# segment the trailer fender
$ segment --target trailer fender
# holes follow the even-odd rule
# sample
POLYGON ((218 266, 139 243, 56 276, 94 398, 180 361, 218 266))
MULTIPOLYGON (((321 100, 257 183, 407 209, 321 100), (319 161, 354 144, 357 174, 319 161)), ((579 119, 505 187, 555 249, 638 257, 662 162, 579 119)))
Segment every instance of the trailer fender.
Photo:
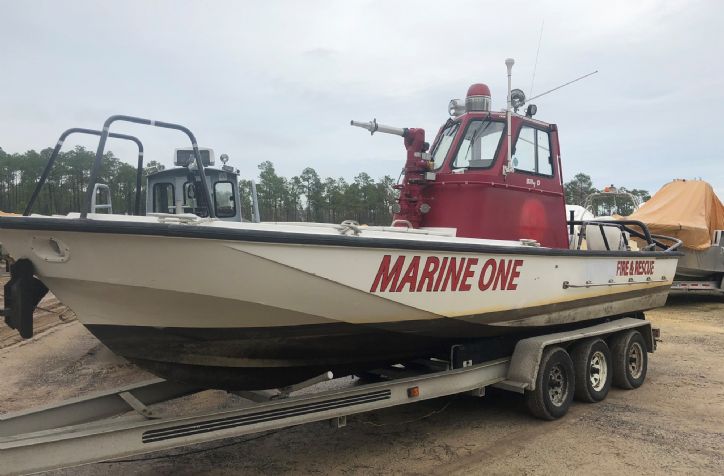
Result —
POLYGON ((523 393, 527 390, 535 390, 535 384, 542 356, 545 348, 555 344, 563 344, 563 347, 576 341, 596 336, 601 336, 605 337, 627 329, 638 328, 644 337, 648 352, 653 352, 655 348, 655 343, 650 322, 642 319, 628 317, 601 324, 572 331, 544 335, 520 340, 516 345, 511 361, 506 380, 495 386, 508 390, 523 393))

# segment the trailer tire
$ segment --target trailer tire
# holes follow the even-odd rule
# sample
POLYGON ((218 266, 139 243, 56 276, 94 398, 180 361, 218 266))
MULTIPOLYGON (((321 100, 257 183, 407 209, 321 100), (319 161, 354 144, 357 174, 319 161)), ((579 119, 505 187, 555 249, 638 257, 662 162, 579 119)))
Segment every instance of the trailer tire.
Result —
POLYGON ((576 344, 570 354, 575 372, 575 398, 580 401, 591 403, 602 401, 607 395, 611 387, 613 370, 611 363, 611 353, 606 343, 601 339, 590 339, 576 344))
POLYGON ((535 389, 525 391, 525 399, 529 410, 535 417, 546 420, 555 420, 565 415, 569 409, 574 395, 575 383, 575 374, 572 360, 566 351, 560 347, 551 347, 545 349, 539 365, 535 389))
POLYGON ((611 343, 613 366, 613 383, 618 387, 625 389, 632 389, 640 387, 643 383, 646 377, 647 371, 647 347, 643 337, 639 331, 634 330, 613 336, 611 343))

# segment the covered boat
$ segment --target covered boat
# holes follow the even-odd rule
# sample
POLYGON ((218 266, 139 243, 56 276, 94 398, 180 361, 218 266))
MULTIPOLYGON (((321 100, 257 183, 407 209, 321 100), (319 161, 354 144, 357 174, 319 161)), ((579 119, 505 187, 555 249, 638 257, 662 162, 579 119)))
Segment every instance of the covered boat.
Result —
POLYGON ((694 280, 714 284, 701 288, 707 290, 719 290, 724 292, 724 206, 717 196, 710 184, 702 180, 675 180, 666 184, 643 206, 628 218, 645 222, 650 230, 680 239, 683 243, 681 250, 684 254, 679 261, 677 269, 677 280, 682 281, 694 280))
POLYGON ((30 215, 31 202, 23 217, 0 217, 0 236, 13 277, 5 289, 5 320, 25 336, 32 335, 32 309, 48 288, 77 313, 79 320, 114 352, 163 377, 205 387, 232 389, 272 388, 292 384, 331 370, 339 376, 418 358, 449 355, 452 346, 474 341, 494 354, 520 337, 624 315, 635 316, 666 301, 679 254, 673 251, 675 241, 653 235, 639 222, 566 222, 557 126, 534 119, 529 106, 527 115, 491 111, 489 87, 475 83, 464 101, 451 101, 450 115, 430 148, 423 129, 388 127, 374 121, 352 125, 401 136, 408 155, 391 226, 365 226, 349 221, 338 224, 298 223, 254 223, 219 219, 219 203, 229 206, 230 198, 220 201, 215 195, 217 180, 209 178, 193 134, 183 126, 127 116, 113 116, 104 123, 83 211, 65 216, 30 215), (124 121, 182 131, 191 139, 193 158, 186 171, 194 197, 203 197, 204 216, 184 212, 183 203, 174 208, 168 200, 152 200, 146 217, 95 213, 95 187, 111 125, 124 121), (575 225, 586 229, 589 246, 584 251, 572 236, 575 225), (643 251, 630 251, 627 240, 630 235, 646 241, 643 251), (600 246, 591 246, 597 232, 600 246))

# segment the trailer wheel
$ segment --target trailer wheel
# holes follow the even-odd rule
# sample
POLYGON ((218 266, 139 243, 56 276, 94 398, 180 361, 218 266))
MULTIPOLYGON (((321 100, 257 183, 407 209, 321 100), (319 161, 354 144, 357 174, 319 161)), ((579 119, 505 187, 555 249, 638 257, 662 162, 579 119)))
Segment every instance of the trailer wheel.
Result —
POLYGON ((611 343, 613 366, 613 383, 618 387, 625 389, 632 389, 640 387, 643 383, 646 377, 647 371, 647 348, 643 337, 640 332, 633 330, 629 332, 614 336, 611 343))
POLYGON ((534 390, 525 392, 525 398, 529 411, 536 417, 547 420, 553 420, 561 417, 567 413, 573 399, 575 384, 575 378, 573 364, 567 352, 562 347, 552 347, 545 350, 540 363, 536 380, 536 386, 534 390))
POLYGON ((611 353, 606 343, 600 339, 590 339, 577 344, 572 350, 571 355, 575 372, 575 398, 581 401, 591 403, 602 401, 607 395, 610 389, 612 381, 611 353))

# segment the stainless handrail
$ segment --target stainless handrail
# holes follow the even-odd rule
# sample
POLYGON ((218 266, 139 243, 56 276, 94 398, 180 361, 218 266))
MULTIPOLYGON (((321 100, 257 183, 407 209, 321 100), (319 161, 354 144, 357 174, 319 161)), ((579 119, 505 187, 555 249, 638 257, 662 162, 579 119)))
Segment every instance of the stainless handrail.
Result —
MULTIPOLYGON (((649 230, 646 224, 637 220, 593 220, 570 220, 567 222, 569 227, 580 226, 581 230, 578 233, 578 241, 576 249, 580 249, 583 240, 586 235, 586 228, 590 225, 598 226, 602 233, 602 238, 607 250, 611 250, 608 240, 603 230, 605 226, 617 228, 624 232, 628 233, 636 238, 644 240, 647 244, 643 250, 656 250, 656 246, 660 248, 662 252, 671 252, 675 251, 681 246, 683 242, 676 238, 663 235, 652 235, 649 230), (674 243, 670 245, 664 244, 660 240, 670 241, 674 243), (632 228, 632 226, 639 228, 640 232, 632 228)), ((628 237, 623 232, 622 236, 627 247, 628 245, 628 237)))
POLYGON ((208 204, 210 218, 216 218, 215 211, 212 206, 213 202, 209 187, 206 181, 206 176, 203 163, 201 159, 196 138, 192 132, 184 126, 176 124, 124 115, 113 115, 106 120, 103 127, 95 159, 91 170, 86 199, 81 214, 81 218, 86 218, 90 210, 92 196, 94 187, 98 177, 105 148, 106 141, 110 134, 109 129, 114 122, 129 122, 143 125, 147 125, 180 131, 187 135, 191 142, 201 182, 202 189, 208 204))
MULTIPOLYGON (((72 134, 82 134, 102 136, 102 131, 83 128, 72 128, 63 132, 56 143, 55 147, 43 172, 23 213, 24 216, 29 216, 40 192, 45 183, 67 137, 72 134)), ((140 215, 141 186, 142 182, 144 149, 143 145, 139 139, 133 136, 116 133, 109 133, 108 137, 128 140, 134 142, 138 148, 138 162, 136 180, 135 211, 135 215, 140 215)))

